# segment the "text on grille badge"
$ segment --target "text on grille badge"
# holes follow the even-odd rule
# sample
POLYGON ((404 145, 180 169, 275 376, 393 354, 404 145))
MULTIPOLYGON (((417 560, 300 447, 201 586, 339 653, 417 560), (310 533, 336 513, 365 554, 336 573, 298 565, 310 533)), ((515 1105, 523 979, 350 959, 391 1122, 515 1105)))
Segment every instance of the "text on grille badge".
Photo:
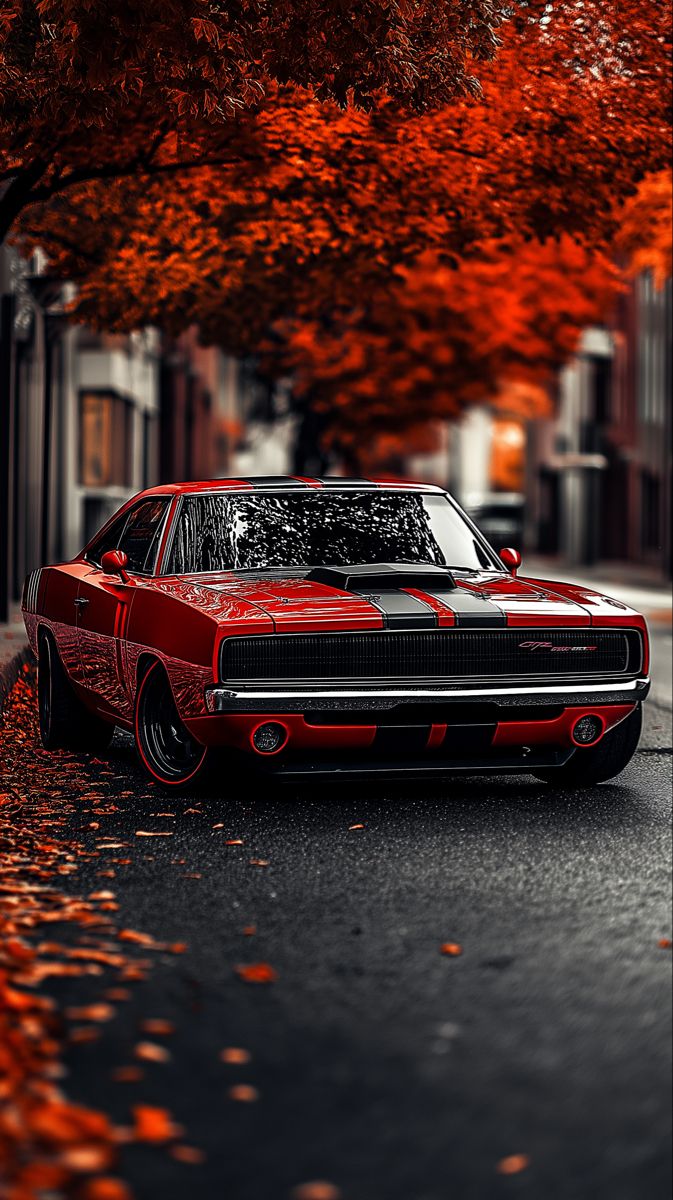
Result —
POLYGON ((554 645, 550 642, 546 641, 525 641, 518 644, 519 648, 525 649, 533 651, 538 650, 549 650, 553 652, 578 652, 595 651, 598 649, 597 645, 554 645))

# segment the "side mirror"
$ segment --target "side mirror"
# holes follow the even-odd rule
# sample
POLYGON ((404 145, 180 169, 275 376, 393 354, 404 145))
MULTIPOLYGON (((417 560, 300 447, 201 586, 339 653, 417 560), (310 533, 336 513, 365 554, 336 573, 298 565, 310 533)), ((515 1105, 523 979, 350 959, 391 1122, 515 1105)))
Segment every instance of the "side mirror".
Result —
POLYGON ((129 577, 126 568, 128 561, 128 556, 123 550, 115 549, 104 553, 101 560, 101 569, 106 574, 112 575, 116 574, 120 576, 122 582, 126 583, 129 577))
POLYGON ((521 554, 518 550, 508 547, 500 550, 500 557, 507 569, 515 576, 518 569, 521 564, 522 558, 521 554))

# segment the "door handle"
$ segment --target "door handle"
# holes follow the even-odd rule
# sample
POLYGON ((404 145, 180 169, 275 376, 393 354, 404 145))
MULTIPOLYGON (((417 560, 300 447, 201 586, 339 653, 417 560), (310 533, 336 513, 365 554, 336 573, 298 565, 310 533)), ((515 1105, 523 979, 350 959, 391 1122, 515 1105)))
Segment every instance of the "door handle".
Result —
POLYGON ((79 597, 74 600, 74 604, 77 606, 82 607, 86 606, 89 602, 88 598, 79 597))

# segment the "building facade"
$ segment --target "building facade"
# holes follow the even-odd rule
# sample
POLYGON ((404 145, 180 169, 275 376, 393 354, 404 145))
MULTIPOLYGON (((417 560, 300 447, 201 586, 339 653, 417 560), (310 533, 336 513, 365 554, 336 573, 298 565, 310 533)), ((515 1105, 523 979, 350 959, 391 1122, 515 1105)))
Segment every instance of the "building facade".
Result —
POLYGON ((0 247, 0 623, 7 620, 10 608, 19 601, 25 575, 39 564, 73 557, 100 526, 132 493, 166 479, 186 479, 226 473, 231 447, 222 435, 228 409, 236 409, 236 380, 219 350, 201 348, 193 331, 170 344, 151 328, 125 335, 99 334, 70 322, 65 311, 74 289, 46 276, 39 256, 23 261, 12 247, 0 247))
POLYGON ((587 330, 577 357, 559 373, 556 418, 529 424, 526 482, 526 544, 542 554, 558 554, 570 563, 591 564, 601 560, 622 561, 641 566, 646 571, 669 579, 671 572, 671 300, 671 281, 657 289, 649 272, 638 276, 621 298, 611 328, 587 330))

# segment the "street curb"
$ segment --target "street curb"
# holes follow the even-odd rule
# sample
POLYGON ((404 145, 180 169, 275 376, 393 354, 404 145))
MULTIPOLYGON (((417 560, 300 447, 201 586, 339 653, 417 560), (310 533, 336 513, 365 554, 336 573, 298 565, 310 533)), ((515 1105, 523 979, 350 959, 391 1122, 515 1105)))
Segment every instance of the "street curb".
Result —
POLYGON ((30 647, 27 643, 22 645, 12 656, 0 665, 0 726, 2 722, 4 707, 13 687, 20 675, 25 664, 34 662, 34 657, 30 647))

